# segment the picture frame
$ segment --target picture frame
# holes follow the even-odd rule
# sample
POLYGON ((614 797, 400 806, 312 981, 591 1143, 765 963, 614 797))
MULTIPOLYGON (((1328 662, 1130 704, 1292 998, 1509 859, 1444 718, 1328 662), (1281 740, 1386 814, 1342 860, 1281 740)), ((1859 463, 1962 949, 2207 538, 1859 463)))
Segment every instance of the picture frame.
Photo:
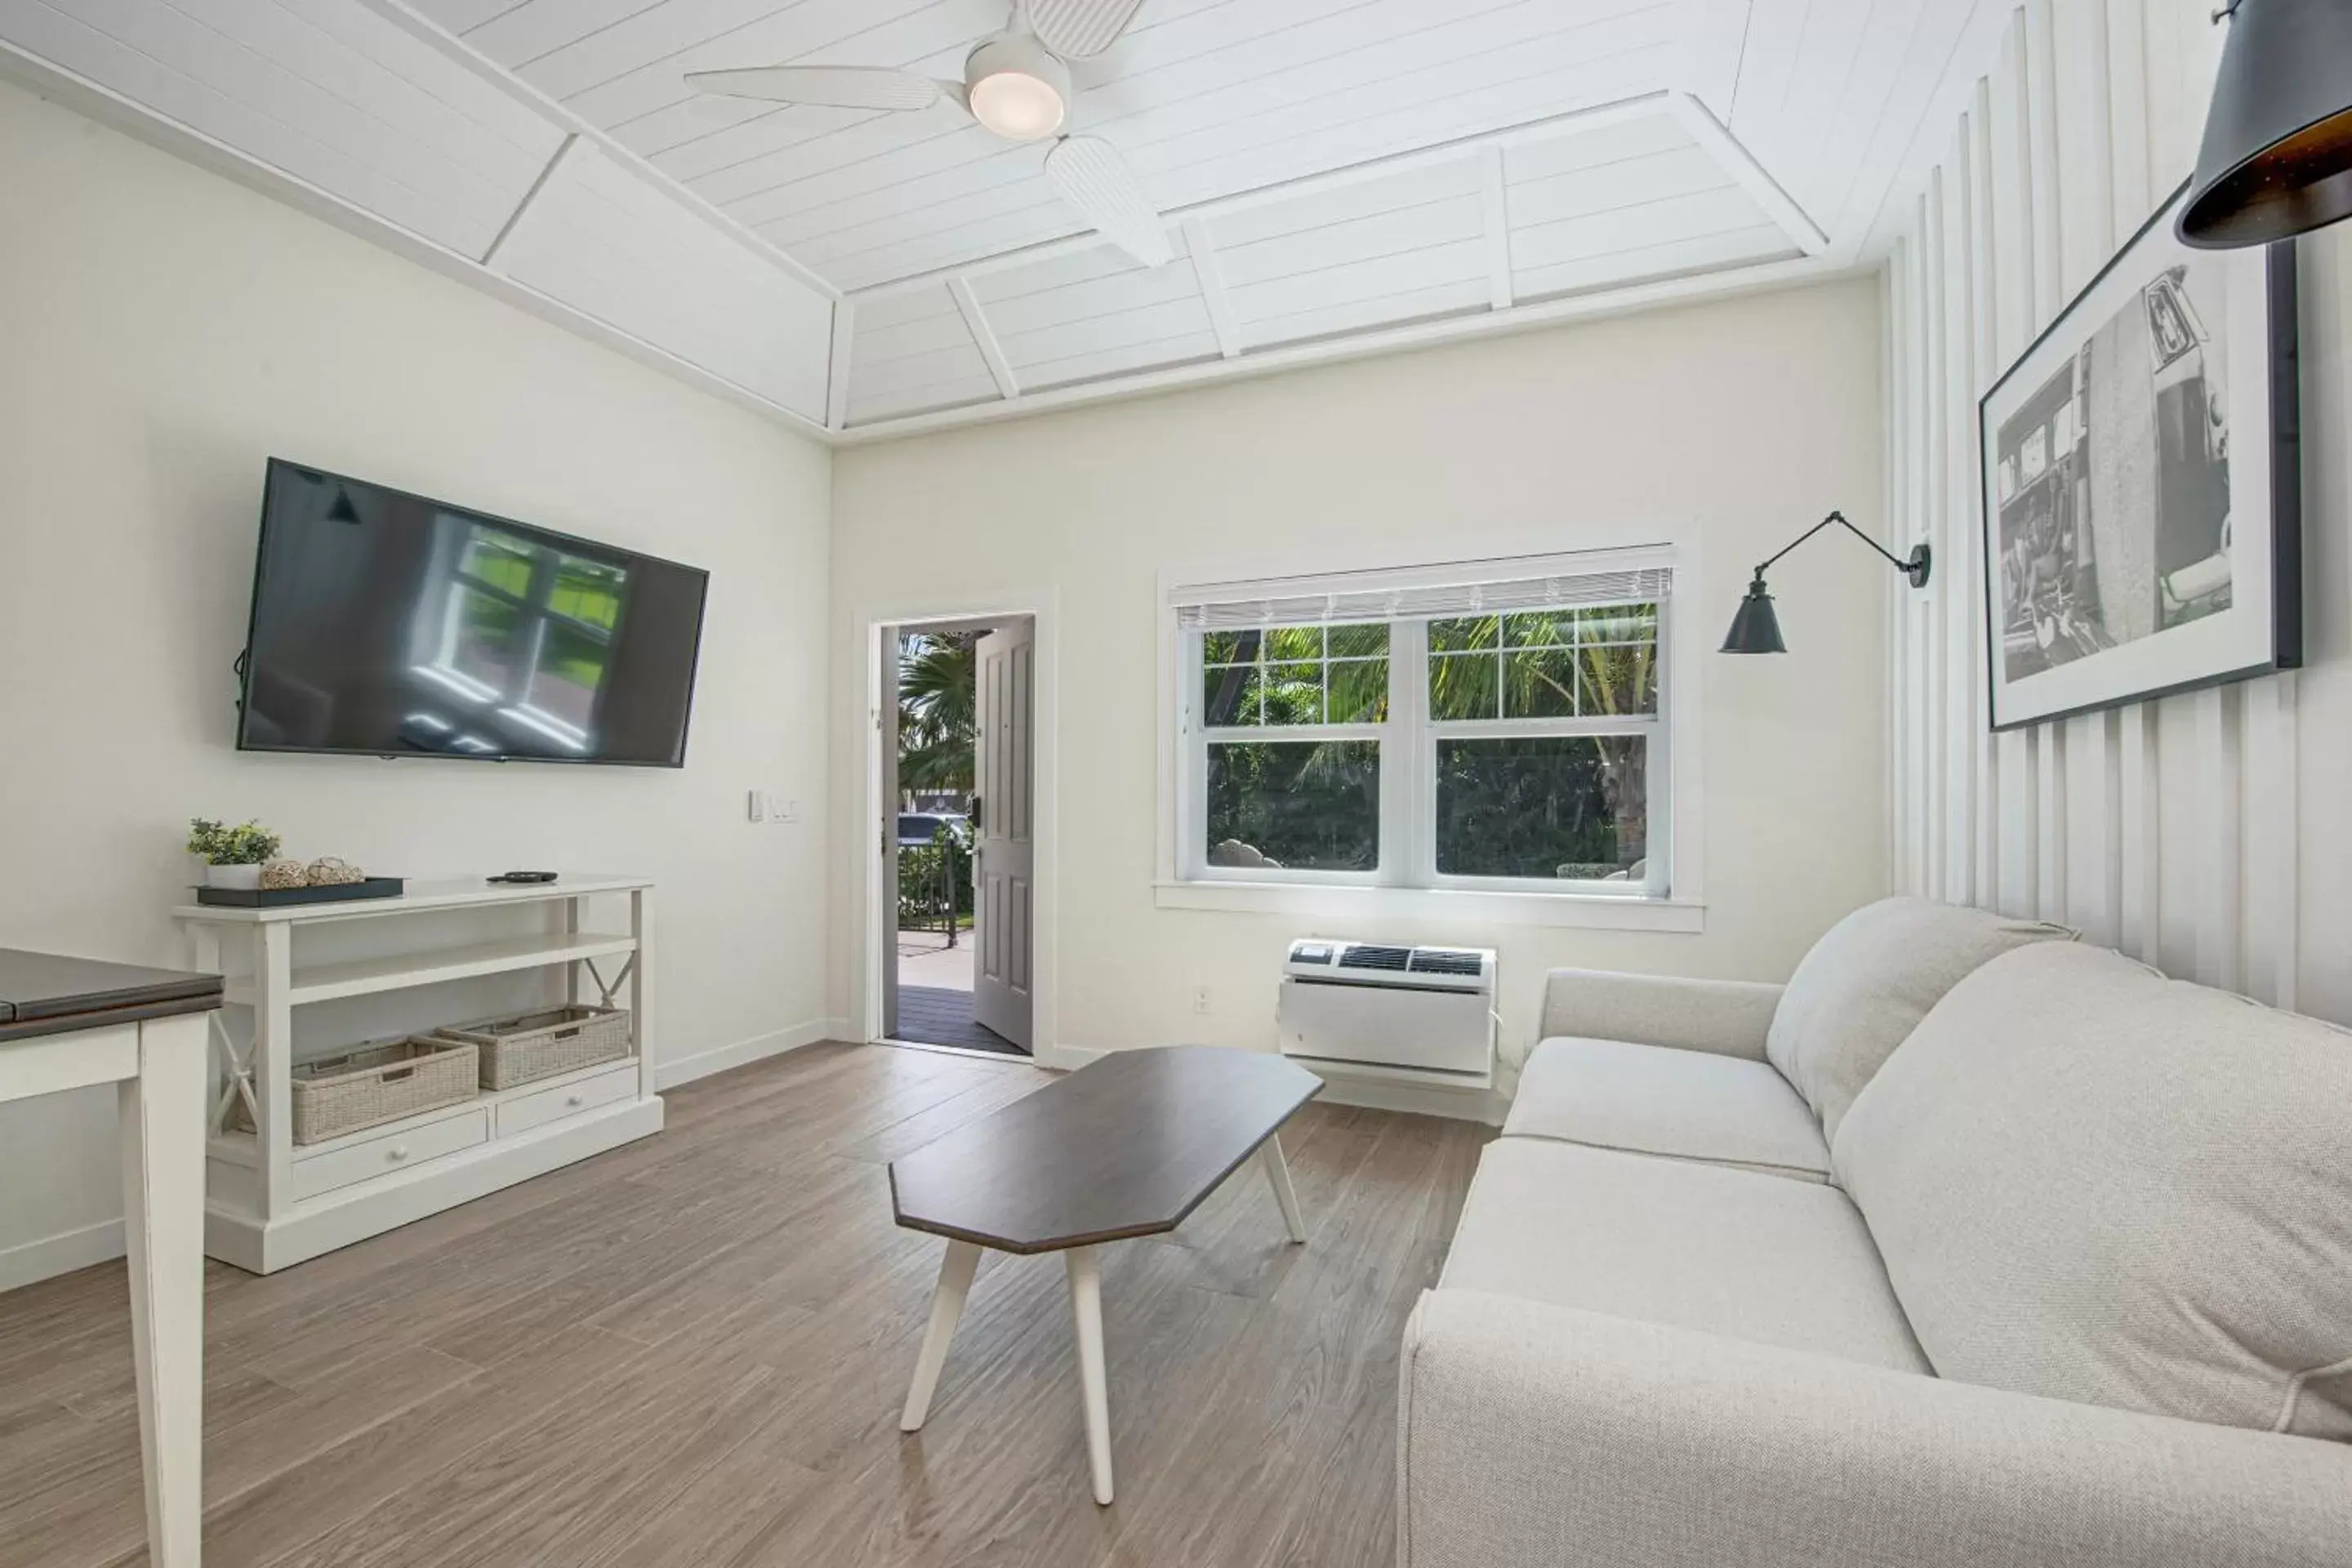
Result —
POLYGON ((1986 393, 1979 403, 1979 537, 1991 729, 2002 731, 2301 666, 2303 651, 2297 292, 2294 242, 2228 252, 2191 249, 2176 237, 2174 219, 2189 191, 2184 183, 1986 393))

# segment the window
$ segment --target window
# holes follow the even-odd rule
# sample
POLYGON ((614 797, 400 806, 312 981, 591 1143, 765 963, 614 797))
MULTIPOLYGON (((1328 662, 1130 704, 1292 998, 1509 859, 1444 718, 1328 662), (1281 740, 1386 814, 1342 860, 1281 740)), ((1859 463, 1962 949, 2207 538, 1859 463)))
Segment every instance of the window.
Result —
POLYGON ((1635 567, 1594 559, 1483 563, 1475 581, 1447 583, 1438 568, 1397 574, 1391 585, 1360 576, 1178 590, 1171 595, 1179 672, 1175 872, 1185 882, 1286 883, 1659 897, 1668 894, 1668 638, 1673 572, 1659 551, 1635 567))

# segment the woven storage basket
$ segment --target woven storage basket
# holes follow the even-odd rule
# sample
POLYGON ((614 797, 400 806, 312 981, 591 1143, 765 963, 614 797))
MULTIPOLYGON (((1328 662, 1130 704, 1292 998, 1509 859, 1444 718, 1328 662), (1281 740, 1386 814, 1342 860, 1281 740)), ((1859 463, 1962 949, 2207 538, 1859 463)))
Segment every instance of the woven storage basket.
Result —
POLYGON ((573 1005, 478 1021, 436 1030, 437 1035, 478 1048, 479 1086, 486 1090, 500 1090, 590 1066, 627 1058, 632 1052, 630 1015, 627 1009, 573 1005))
MULTIPOLYGON (((475 1098, 478 1092, 475 1046, 429 1036, 413 1036, 368 1045, 338 1056, 293 1064, 290 1072, 293 1144, 307 1145, 475 1098)), ((229 1125, 238 1131, 254 1131, 241 1098, 233 1105, 229 1125)))

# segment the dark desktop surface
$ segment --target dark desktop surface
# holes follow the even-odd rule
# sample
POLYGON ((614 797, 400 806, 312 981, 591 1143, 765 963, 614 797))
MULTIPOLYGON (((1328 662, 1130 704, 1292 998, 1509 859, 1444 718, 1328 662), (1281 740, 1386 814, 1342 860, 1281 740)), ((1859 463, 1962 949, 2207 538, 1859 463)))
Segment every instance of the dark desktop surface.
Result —
POLYGON ((223 981, 218 976, 0 948, 0 1041, 213 1009, 220 1005, 223 981))

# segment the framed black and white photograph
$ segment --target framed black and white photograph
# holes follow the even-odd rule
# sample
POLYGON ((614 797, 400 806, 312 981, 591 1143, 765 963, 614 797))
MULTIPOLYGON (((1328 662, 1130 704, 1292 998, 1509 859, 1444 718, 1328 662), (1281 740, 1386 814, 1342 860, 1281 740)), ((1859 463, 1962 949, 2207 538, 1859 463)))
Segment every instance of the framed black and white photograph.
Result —
POLYGON ((2302 642, 2294 251, 2292 243, 2231 252, 2191 249, 2174 236, 2182 187, 1983 397, 1979 414, 1992 728, 2003 730, 2300 665, 2302 642))

